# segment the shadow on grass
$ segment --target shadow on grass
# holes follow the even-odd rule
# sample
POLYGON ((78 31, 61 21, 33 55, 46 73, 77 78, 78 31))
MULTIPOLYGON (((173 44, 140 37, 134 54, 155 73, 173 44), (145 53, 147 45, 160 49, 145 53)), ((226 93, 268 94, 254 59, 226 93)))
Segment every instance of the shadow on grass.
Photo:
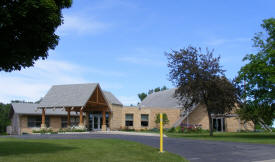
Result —
POLYGON ((61 151, 65 151, 75 149, 74 147, 63 146, 61 145, 49 143, 37 142, 18 141, 0 141, 0 156, 18 155, 21 154, 31 154, 48 153, 52 153, 61 151))

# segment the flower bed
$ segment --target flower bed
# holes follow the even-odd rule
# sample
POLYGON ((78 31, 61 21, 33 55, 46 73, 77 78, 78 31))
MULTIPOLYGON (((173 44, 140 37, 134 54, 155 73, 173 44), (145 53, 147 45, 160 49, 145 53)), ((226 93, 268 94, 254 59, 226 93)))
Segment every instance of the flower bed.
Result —
POLYGON ((83 127, 73 127, 69 128, 64 128, 59 130, 58 133, 74 132, 87 132, 87 129, 83 127))
POLYGON ((55 132, 51 129, 53 128, 34 128, 32 131, 33 134, 55 134, 58 132, 55 132))

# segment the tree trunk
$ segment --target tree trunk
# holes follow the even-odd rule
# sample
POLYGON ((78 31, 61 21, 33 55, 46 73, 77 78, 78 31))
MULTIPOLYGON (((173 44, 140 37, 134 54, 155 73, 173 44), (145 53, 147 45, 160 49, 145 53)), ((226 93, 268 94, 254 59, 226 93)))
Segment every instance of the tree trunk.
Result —
POLYGON ((213 136, 213 127, 212 120, 211 113, 208 112, 209 126, 210 137, 211 136, 213 136))

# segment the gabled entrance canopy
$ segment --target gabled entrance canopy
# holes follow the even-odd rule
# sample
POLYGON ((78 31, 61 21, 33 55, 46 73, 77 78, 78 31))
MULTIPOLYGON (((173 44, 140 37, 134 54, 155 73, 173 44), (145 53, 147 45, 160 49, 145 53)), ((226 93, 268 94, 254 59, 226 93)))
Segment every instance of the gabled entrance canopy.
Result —
POLYGON ((55 109, 60 108, 66 110, 68 113, 68 118, 67 123, 70 127, 70 112, 72 111, 79 112, 80 115, 79 124, 80 127, 84 127, 83 118, 83 112, 99 111, 102 112, 102 129, 106 131, 106 124, 105 113, 110 111, 109 103, 101 89, 99 83, 93 83, 89 84, 81 84, 61 85, 57 85, 52 87, 48 92, 37 108, 42 109, 42 122, 41 127, 45 127, 45 109, 55 109))

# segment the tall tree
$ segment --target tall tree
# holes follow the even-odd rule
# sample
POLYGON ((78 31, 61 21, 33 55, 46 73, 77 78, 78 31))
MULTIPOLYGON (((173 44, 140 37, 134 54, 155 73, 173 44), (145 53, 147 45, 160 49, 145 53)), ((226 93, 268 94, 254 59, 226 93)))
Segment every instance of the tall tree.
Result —
POLYGON ((263 21, 261 25, 265 31, 265 33, 262 32, 256 33, 253 39, 254 45, 252 45, 258 49, 258 52, 255 54, 249 54, 244 57, 243 61, 248 61, 248 63, 240 69, 239 74, 237 78, 237 82, 243 84, 243 97, 249 102, 260 103, 266 103, 273 104, 275 100, 275 18, 271 18, 263 21))
POLYGON ((189 109, 195 104, 205 104, 208 114, 210 132, 210 136, 213 136, 212 114, 223 114, 229 112, 233 109, 236 102, 238 102, 237 90, 233 84, 224 76, 224 71, 219 64, 220 57, 213 57, 213 51, 206 50, 206 53, 203 53, 201 49, 190 46, 189 47, 168 53, 166 53, 168 60, 168 66, 170 69, 169 75, 170 79, 178 88, 176 91, 176 95, 180 98, 184 105, 185 109, 189 109))
POLYGON ((268 127, 272 125, 272 122, 275 116, 275 104, 270 105, 266 103, 262 103, 262 104, 250 102, 246 102, 245 104, 239 105, 241 106, 240 109, 237 110, 238 116, 239 114, 240 119, 246 122, 252 121, 254 125, 254 128, 256 128, 255 126, 259 124, 264 128, 267 130, 272 130, 268 127))
POLYGON ((144 93, 139 93, 138 96, 141 102, 142 101, 147 97, 147 94, 143 92, 144 93))
POLYGON ((165 86, 161 87, 163 88, 158 87, 154 89, 150 89, 147 94, 143 92, 138 94, 138 96, 140 100, 141 101, 142 101, 149 95, 155 92, 163 91, 169 89, 165 86))
POLYGON ((154 89, 154 92, 159 92, 161 90, 160 87, 158 87, 154 89))
POLYGON ((155 90, 151 89, 148 91, 148 94, 152 94, 154 91, 155 90))
POLYGON ((6 128, 10 123, 10 121, 8 117, 9 117, 9 113, 11 105, 10 104, 6 104, 0 103, 0 133, 6 132, 6 128))
POLYGON ((249 61, 246 65, 241 68, 236 79, 237 83, 239 83, 242 90, 242 96, 245 101, 238 113, 241 119, 245 121, 252 121, 255 125, 260 123, 263 126, 267 128, 267 125, 271 125, 275 117, 275 21, 274 17, 269 19, 263 20, 262 28, 264 29, 265 33, 262 32, 256 33, 253 39, 253 46, 257 49, 257 53, 253 54, 249 54, 244 57, 243 61, 249 61))
POLYGON ((55 31, 59 25, 61 25, 63 21, 61 10, 64 8, 68 8, 72 5, 72 0, 0 0, 0 49, 1 53, 0 66, 0 71, 5 71, 10 72, 14 70, 20 70, 23 68, 33 66, 34 62, 39 59, 46 59, 48 55, 48 50, 53 49, 58 45, 59 36, 55 34, 55 31))
POLYGON ((162 91, 169 89, 165 86, 164 86, 159 90, 162 91))

